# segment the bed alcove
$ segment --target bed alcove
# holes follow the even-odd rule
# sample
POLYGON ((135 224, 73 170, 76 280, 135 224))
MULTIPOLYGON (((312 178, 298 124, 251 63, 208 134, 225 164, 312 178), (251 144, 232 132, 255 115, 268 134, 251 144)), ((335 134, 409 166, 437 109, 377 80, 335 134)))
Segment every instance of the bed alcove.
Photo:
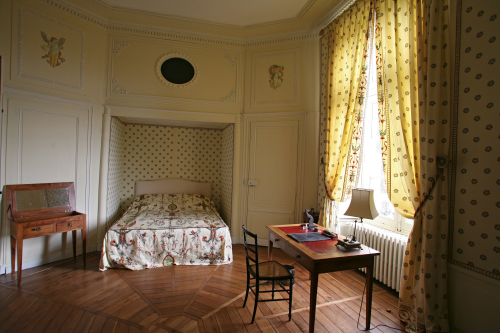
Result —
POLYGON ((236 175, 235 160, 235 141, 239 129, 238 116, 225 117, 229 122, 200 121, 158 118, 142 118, 131 116, 113 115, 109 113, 105 114, 103 129, 101 176, 100 207, 99 212, 100 222, 99 235, 101 242, 107 229, 122 215, 134 199, 135 180, 153 180, 169 178, 175 178, 203 182, 210 182, 212 186, 212 199, 221 217, 230 228, 234 243, 238 242, 235 223, 234 196, 237 191, 233 189, 237 182, 234 179, 236 175))

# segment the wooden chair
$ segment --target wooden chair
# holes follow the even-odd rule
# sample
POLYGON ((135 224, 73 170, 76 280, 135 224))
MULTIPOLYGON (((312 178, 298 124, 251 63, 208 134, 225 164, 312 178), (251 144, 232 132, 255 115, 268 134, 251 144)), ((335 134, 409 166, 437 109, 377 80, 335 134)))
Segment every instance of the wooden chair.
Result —
POLYGON ((254 310, 251 324, 254 323, 258 302, 283 301, 289 301, 289 320, 291 320, 292 312, 292 301, 294 278, 294 272, 279 263, 274 261, 270 261, 259 263, 258 258, 258 236, 248 231, 245 226, 243 226, 244 242, 246 259, 247 273, 247 285, 245 298, 243 308, 245 307, 248 298, 249 290, 253 292, 255 296, 254 310), (274 292, 285 292, 288 294, 288 298, 276 299, 274 297, 274 292), (259 300, 259 293, 272 293, 272 299, 264 300, 259 300), (259 287, 272 281, 272 290, 260 291, 259 287), (253 238, 253 244, 248 244, 247 237, 253 238), (288 280, 289 289, 285 288, 284 284, 288 280), (282 288, 275 290, 276 282, 282 288), (250 280, 255 280, 255 285, 250 285, 250 280))

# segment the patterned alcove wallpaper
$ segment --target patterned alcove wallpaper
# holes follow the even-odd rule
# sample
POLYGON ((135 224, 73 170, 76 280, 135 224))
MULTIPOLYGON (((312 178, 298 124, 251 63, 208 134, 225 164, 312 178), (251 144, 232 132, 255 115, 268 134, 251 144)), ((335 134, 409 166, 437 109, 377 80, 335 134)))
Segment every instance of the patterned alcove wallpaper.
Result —
POLYGON ((150 180, 168 178, 178 178, 212 183, 212 199, 225 223, 230 225, 232 188, 233 135, 234 127, 232 123, 222 130, 216 129, 189 128, 151 125, 125 124, 113 116, 111 123, 109 162, 108 174, 107 223, 108 227, 115 222, 132 202, 136 180, 150 180))

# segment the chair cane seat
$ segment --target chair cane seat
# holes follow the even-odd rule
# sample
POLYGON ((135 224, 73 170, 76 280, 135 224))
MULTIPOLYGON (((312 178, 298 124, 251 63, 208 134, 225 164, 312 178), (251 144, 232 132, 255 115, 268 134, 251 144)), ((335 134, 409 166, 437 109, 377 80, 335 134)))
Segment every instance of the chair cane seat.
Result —
MULTIPOLYGON (((279 263, 274 261, 259 263, 259 271, 260 279, 266 279, 273 280, 290 278, 292 275, 288 269, 279 263)), ((248 267, 252 276, 256 276, 256 265, 251 265, 248 267)))

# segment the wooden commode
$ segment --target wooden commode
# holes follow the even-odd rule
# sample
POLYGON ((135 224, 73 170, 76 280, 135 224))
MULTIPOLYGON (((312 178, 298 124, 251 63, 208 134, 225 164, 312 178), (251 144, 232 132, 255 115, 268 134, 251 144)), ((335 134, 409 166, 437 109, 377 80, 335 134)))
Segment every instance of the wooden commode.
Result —
POLYGON ((21 285, 22 271, 23 240, 36 237, 71 231, 73 243, 73 254, 76 258, 76 244, 77 230, 81 230, 82 234, 83 257, 84 265, 86 264, 86 215, 75 211, 76 206, 74 182, 60 183, 29 184, 17 185, 6 185, 7 215, 10 221, 12 276, 15 272, 16 246, 17 248, 17 261, 18 285, 21 285))

